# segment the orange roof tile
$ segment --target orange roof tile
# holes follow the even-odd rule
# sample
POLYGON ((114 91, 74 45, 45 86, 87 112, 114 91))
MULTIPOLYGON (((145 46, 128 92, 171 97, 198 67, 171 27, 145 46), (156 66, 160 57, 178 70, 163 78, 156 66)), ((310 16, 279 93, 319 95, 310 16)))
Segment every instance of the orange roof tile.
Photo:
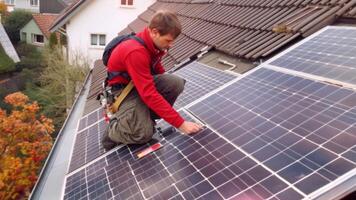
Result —
POLYGON ((39 14, 35 13, 37 14, 32 14, 35 22, 38 26, 46 38, 49 38, 50 34, 49 29, 51 25, 55 20, 57 18, 58 14, 51 14, 43 13, 39 14))

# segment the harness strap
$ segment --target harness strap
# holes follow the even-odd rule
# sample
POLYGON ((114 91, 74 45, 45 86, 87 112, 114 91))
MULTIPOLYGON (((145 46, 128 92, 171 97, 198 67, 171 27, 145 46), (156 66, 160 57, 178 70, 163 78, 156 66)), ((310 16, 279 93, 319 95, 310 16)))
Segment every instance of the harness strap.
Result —
POLYGON ((134 85, 132 81, 130 81, 120 94, 116 99, 114 103, 110 106, 109 110, 113 113, 117 112, 122 102, 125 98, 130 92, 134 87, 134 85))

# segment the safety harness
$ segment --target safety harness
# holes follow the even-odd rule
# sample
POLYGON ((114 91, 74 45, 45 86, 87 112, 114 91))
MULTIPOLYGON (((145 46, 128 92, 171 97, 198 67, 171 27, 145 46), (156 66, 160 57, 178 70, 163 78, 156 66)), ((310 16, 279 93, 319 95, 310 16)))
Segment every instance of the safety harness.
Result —
MULTIPOLYGON (((131 79, 131 78, 127 72, 113 71, 107 71, 107 76, 104 81, 103 86, 103 92, 100 93, 97 98, 100 102, 105 111, 105 116, 106 121, 110 121, 113 116, 113 114, 117 112, 121 104, 126 97, 131 91, 135 87, 131 79), (130 82, 127 85, 123 84, 119 84, 109 85, 109 81, 121 76, 130 82), (123 88, 125 88, 118 94, 115 93, 123 88)), ((105 47, 102 59, 105 66, 107 66, 110 56, 114 48, 122 42, 130 39, 134 39, 142 45, 147 49, 147 47, 143 40, 135 35, 135 32, 130 34, 116 37, 105 47)), ((154 75, 155 71, 154 69, 160 59, 156 59, 152 60, 151 67, 151 74, 154 75)))

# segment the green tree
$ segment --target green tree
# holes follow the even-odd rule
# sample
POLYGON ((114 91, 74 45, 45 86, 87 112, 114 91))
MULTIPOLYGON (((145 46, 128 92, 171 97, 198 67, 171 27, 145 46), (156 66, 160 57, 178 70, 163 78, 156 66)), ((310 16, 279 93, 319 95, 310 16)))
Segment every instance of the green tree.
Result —
POLYGON ((24 43, 25 42, 21 42, 17 45, 16 49, 20 57, 21 61, 16 64, 17 68, 20 69, 28 68, 31 69, 38 68, 42 68, 44 65, 43 57, 41 52, 33 45, 24 43))
POLYGON ((40 86, 39 87, 34 84, 28 84, 25 93, 32 99, 37 100, 43 109, 43 114, 53 119, 57 131, 61 126, 65 119, 67 112, 71 107, 79 90, 82 86, 84 80, 89 70, 87 63, 74 62, 74 64, 70 64, 66 59, 60 47, 57 46, 52 49, 47 47, 43 50, 43 55, 45 66, 39 77, 40 86))
POLYGON ((19 34, 20 29, 32 19, 32 16, 30 12, 23 10, 16 10, 12 12, 11 13, 11 14, 5 18, 4 22, 4 26, 8 35, 9 35, 10 39, 15 46, 20 40, 20 32, 19 34))

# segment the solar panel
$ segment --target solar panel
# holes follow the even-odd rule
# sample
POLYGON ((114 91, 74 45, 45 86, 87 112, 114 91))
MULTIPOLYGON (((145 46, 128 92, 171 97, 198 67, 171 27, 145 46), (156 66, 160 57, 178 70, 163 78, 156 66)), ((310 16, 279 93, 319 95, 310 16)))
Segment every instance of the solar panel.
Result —
POLYGON ((289 49, 284 53, 269 62, 270 65, 315 75, 351 84, 356 84, 356 28, 347 27, 327 27, 289 49))
POLYGON ((70 172, 87 163, 93 160, 101 155, 105 153, 105 149, 102 147, 101 142, 102 136, 106 128, 107 124, 103 119, 99 120, 100 117, 103 110, 99 109, 82 118, 79 123, 78 130, 76 137, 75 143, 74 143, 72 155, 70 163, 69 172, 70 172))
POLYGON ((113 197, 121 199, 180 199, 222 199, 227 198, 247 188, 251 195, 257 195, 255 191, 262 191, 265 197, 273 196, 273 192, 282 191, 281 195, 299 194, 283 182, 279 181, 277 177, 266 170, 258 166, 250 168, 255 162, 250 158, 245 155, 226 140, 223 139, 213 131, 209 129, 205 129, 199 134, 192 136, 187 136, 176 132, 169 139, 165 138, 164 147, 152 154, 138 160, 129 160, 125 162, 117 162, 121 158, 114 152, 102 159, 68 177, 67 182, 64 199, 69 199, 75 197, 88 197, 91 199, 99 196, 102 198, 109 198, 113 197), (259 184, 255 185, 257 179, 264 176, 264 181, 259 184), (249 179, 244 179, 238 178, 238 175, 249 179), (92 174, 91 178, 88 174, 92 174))
POLYGON ((178 109, 187 105, 197 99, 227 83, 237 77, 236 76, 211 67, 209 67, 197 62, 192 62, 192 63, 177 71, 173 73, 187 80, 183 93, 177 99, 174 107, 178 109))
MULTIPOLYGON (((293 192, 293 197, 280 192, 284 189, 276 190, 269 190, 275 199, 304 198, 326 185, 331 184, 338 178, 350 172, 355 176, 356 138, 355 124, 356 120, 356 93, 352 90, 345 89, 335 86, 298 77, 262 68, 188 108, 192 112, 225 139, 241 150, 243 154, 252 160, 246 165, 245 170, 256 168, 263 171, 251 173, 252 177, 238 176, 242 181, 250 183, 248 187, 232 195, 251 197, 258 193, 260 199, 266 199, 264 191, 254 190, 250 191, 255 184, 259 185, 265 189, 268 184, 263 184, 266 180, 266 174, 271 173, 276 175, 270 183, 272 185, 279 182, 285 187, 289 186, 288 193, 293 192), (256 193, 251 196, 251 192, 256 193)), ((241 168, 245 165, 237 162, 236 166, 241 168)))

